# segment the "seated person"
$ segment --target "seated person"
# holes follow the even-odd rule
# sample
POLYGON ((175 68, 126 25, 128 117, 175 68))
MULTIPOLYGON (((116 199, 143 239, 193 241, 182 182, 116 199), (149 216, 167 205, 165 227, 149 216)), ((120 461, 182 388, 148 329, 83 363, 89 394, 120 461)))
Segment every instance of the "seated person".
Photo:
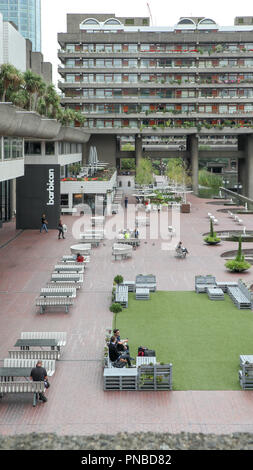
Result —
POLYGON ((126 239, 129 239, 130 237, 130 236, 129 232, 126 231, 124 235, 125 240, 126 239))
POLYGON ((84 262, 84 257, 79 253, 78 253, 76 258, 76 262, 81 262, 79 263, 84 262))
POLYGON ((109 345, 109 357, 111 362, 115 362, 119 360, 119 361, 123 361, 127 363, 129 367, 131 367, 131 363, 129 353, 128 351, 124 351, 120 352, 118 349, 117 345, 117 341, 115 337, 116 336, 112 336, 109 345))
POLYGON ((177 246, 176 249, 177 252, 187 253, 188 255, 188 250, 184 247, 182 246, 182 242, 180 241, 177 246))
POLYGON ((129 347, 127 343, 128 343, 128 339, 121 340, 120 335, 120 331, 118 329, 114 329, 113 332, 114 335, 116 339, 117 343, 117 347, 118 351, 129 351, 129 347))

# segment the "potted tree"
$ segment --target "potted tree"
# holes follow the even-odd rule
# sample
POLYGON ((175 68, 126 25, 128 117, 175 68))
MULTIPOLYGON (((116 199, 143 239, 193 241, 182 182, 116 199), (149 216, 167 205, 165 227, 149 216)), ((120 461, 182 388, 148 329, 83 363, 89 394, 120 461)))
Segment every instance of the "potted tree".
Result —
POLYGON ((242 242, 241 237, 239 238, 238 249, 237 254, 235 259, 234 260, 230 260, 225 263, 226 268, 231 272, 243 272, 247 270, 251 267, 251 264, 246 261, 245 260, 244 256, 242 253, 242 242))
POLYGON ((214 220, 210 219, 210 231, 209 235, 204 238, 205 243, 209 244, 210 245, 218 245, 216 244, 220 243, 221 239, 217 237, 216 232, 214 232, 213 225, 213 221, 214 220))

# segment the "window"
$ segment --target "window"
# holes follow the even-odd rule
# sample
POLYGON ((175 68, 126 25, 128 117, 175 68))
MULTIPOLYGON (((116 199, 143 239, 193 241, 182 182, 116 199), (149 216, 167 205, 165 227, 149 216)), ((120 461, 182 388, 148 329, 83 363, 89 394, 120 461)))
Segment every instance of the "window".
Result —
POLYGON ((67 194, 61 194, 61 206, 65 207, 69 205, 69 195, 67 194))
POLYGON ((54 142, 46 142, 46 155, 54 155, 55 153, 54 142))
POLYGON ((99 23, 96 19, 90 18, 88 19, 83 21, 82 24, 85 25, 99 25, 99 23))
POLYGON ((41 155, 41 142, 33 142, 25 141, 25 155, 41 155))

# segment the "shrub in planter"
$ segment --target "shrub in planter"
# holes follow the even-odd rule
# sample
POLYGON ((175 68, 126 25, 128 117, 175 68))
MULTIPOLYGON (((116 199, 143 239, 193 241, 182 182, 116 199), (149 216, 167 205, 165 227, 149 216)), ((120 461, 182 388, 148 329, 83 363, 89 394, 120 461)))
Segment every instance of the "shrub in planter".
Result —
POLYGON ((216 232, 214 232, 213 226, 213 222, 211 218, 210 223, 210 232, 208 236, 204 238, 205 243, 209 244, 210 245, 218 245, 216 244, 220 243, 221 239, 217 237, 216 232))
POLYGON ((238 250, 236 258, 234 260, 230 260, 225 263, 226 268, 230 271, 233 272, 243 272, 247 270, 251 267, 251 264, 245 261, 245 259, 243 255, 242 254, 242 243, 241 236, 239 239, 238 250))

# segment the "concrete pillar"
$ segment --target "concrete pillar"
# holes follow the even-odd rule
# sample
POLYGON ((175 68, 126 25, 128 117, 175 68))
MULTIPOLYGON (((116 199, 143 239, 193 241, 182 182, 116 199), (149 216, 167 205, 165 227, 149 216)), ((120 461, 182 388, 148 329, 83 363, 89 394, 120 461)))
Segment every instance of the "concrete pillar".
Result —
POLYGON ((11 193, 10 198, 11 216, 13 216, 16 211, 16 179, 14 179, 12 180, 11 181, 10 189, 11 193))
POLYGON ((142 157, 142 136, 140 135, 136 135, 135 138, 135 149, 136 167, 137 167, 142 157))
POLYGON ((85 166, 87 165, 88 161, 89 154, 88 149, 88 143, 84 143, 83 145, 82 143, 82 165, 85 166))
POLYGON ((253 136, 252 134, 247 136, 247 197, 253 199, 253 136))
POLYGON ((187 148, 188 148, 190 152, 191 167, 192 185, 194 195, 198 195, 198 178, 199 160, 198 139, 199 138, 195 135, 191 135, 187 136, 187 148))

